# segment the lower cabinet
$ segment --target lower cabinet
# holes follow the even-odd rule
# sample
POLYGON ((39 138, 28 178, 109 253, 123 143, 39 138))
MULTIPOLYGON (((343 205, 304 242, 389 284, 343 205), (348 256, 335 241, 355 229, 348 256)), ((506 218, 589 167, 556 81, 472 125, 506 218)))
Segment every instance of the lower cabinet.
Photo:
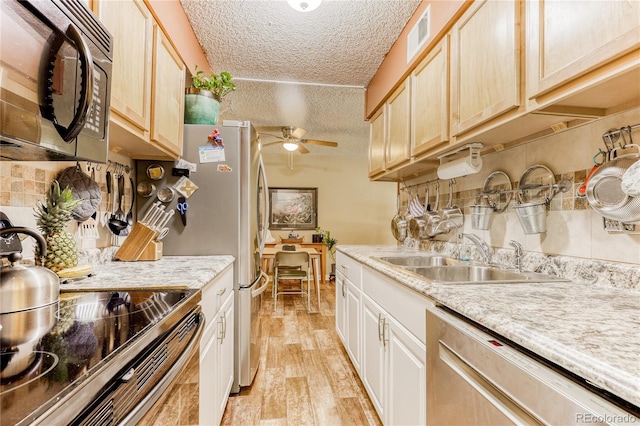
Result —
POLYGON ((233 270, 231 266, 203 288, 201 305, 205 315, 206 325, 200 344, 200 370, 199 379, 200 385, 199 424, 214 425, 220 424, 228 399, 234 376, 234 309, 233 270))
POLYGON ((380 306, 365 295, 363 298, 363 319, 362 324, 363 358, 362 367, 360 371, 360 376, 373 404, 382 419, 386 406, 384 399, 384 388, 385 384, 384 375, 384 363, 386 348, 385 325, 384 312, 380 306))
POLYGON ((386 397, 387 406, 385 412, 385 423, 391 425, 426 424, 426 410, 425 406, 426 396, 426 349, 425 344, 421 342, 390 316, 386 316, 385 319, 387 337, 385 367, 385 374, 386 384, 385 389, 388 393, 386 397))
POLYGON ((350 358, 356 369, 360 369, 361 355, 361 340, 360 336, 361 324, 361 292, 358 286, 353 283, 340 272, 338 270, 336 284, 336 330, 350 358))
POLYGON ((389 425, 410 425, 426 424, 426 330, 425 320, 426 308, 432 304, 429 300, 403 285, 363 265, 362 270, 362 285, 357 304, 355 294, 352 299, 349 292, 349 281, 345 279, 345 291, 343 296, 340 280, 336 286, 336 304, 342 303, 346 306, 343 313, 343 328, 346 332, 344 345, 382 422, 389 425), (354 357, 352 348, 357 346, 360 350, 360 357, 354 357), (354 333, 355 339, 351 338, 354 333))

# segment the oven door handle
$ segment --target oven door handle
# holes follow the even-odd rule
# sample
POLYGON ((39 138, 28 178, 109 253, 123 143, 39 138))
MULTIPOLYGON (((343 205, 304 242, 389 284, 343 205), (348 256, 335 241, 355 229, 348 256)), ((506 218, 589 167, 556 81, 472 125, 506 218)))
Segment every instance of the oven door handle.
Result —
POLYGON ((196 332, 180 357, 175 362, 153 389, 144 397, 120 423, 122 425, 136 425, 139 421, 161 397, 163 393, 167 390, 174 380, 187 364, 192 357, 196 355, 196 351, 199 347, 200 341, 206 322, 204 314, 199 312, 198 328, 196 332))

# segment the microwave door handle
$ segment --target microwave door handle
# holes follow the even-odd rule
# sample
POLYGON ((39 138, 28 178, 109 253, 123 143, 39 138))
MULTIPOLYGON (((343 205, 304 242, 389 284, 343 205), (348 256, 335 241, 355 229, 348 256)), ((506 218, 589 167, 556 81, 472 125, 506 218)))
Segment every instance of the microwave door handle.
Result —
MULTIPOLYGON (((82 130, 84 126, 89 108, 93 100, 93 61, 91 53, 78 28, 74 25, 70 24, 67 30, 67 35, 75 44, 78 49, 82 77, 79 103, 78 108, 68 128, 57 123, 55 113, 51 107, 48 111, 48 118, 52 120, 58 132, 64 141, 69 142, 73 140, 82 130)), ((47 86, 47 92, 51 94, 51 88, 47 86)))

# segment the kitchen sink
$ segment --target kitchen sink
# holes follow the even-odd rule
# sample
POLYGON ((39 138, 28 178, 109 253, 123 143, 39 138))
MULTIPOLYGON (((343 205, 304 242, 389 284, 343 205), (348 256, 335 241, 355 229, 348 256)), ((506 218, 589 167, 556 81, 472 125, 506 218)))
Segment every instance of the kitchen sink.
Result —
POLYGON ((380 257, 379 260, 401 268, 437 284, 487 284, 541 282, 562 282, 567 280, 562 278, 540 273, 525 271, 516 271, 488 265, 472 264, 443 256, 424 255, 426 256, 386 257, 380 257))
POLYGON ((463 265, 461 266, 447 266, 406 268, 417 274, 436 282, 471 284, 497 282, 519 282, 531 280, 531 277, 518 272, 502 270, 497 268, 485 266, 469 265, 463 265))

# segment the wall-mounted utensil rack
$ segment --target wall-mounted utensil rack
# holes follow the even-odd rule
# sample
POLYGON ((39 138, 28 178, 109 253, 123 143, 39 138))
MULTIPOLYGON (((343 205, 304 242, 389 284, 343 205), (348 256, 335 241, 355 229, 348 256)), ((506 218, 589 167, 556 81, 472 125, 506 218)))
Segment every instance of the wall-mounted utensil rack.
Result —
MULTIPOLYGON (((414 188, 419 190, 420 187, 432 185, 432 184, 442 182, 443 180, 438 178, 410 185, 406 185, 406 184, 403 180, 402 183, 403 187, 400 188, 400 191, 410 191, 414 189, 414 188)), ((454 178, 453 180, 452 178, 454 184, 456 183, 454 178)))
POLYGON ((558 183, 542 185, 528 185, 514 189, 504 190, 492 190, 479 192, 475 199, 486 198, 492 195, 520 194, 524 191, 536 191, 546 189, 551 189, 553 193, 551 197, 544 198, 546 202, 550 202, 552 198, 560 192, 563 193, 569 191, 571 188, 571 181, 565 178, 558 183))
POLYGON ((606 132, 602 136, 603 142, 606 148, 606 153, 610 154, 612 150, 616 148, 616 143, 617 141, 620 148, 624 148, 628 144, 632 144, 633 142, 631 132, 633 129, 640 128, 640 123, 632 125, 624 126, 618 129, 612 129, 606 132), (621 136, 623 141, 618 142, 621 136), (625 136, 625 134, 628 135, 629 141, 625 136))

